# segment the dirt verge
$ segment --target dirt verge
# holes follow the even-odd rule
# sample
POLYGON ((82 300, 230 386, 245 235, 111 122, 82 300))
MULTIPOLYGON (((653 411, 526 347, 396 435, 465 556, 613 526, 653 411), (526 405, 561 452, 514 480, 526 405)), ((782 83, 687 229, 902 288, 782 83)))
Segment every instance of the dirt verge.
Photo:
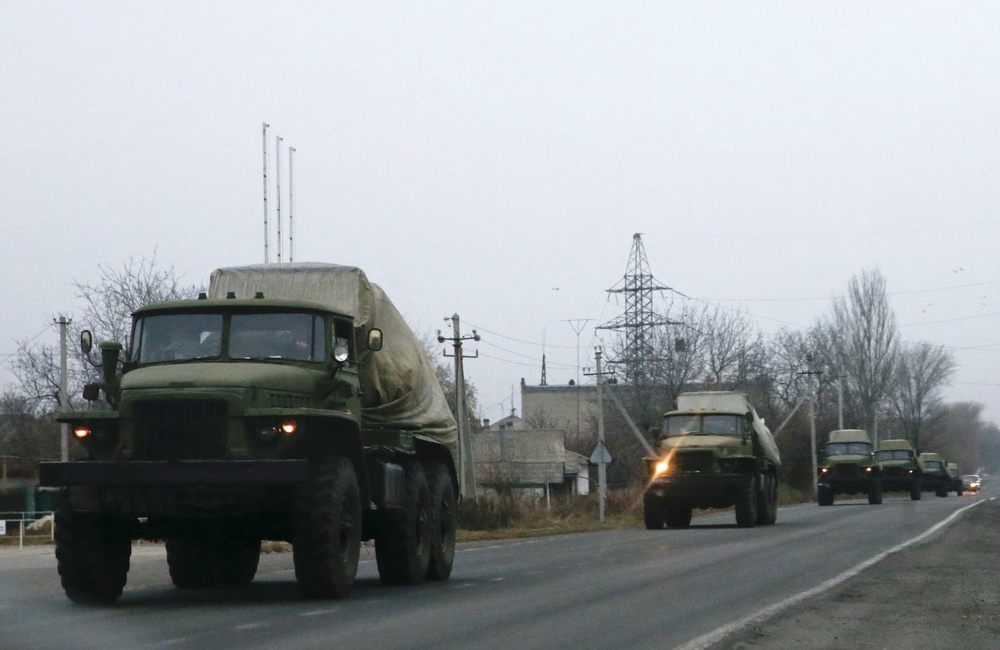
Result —
POLYGON ((892 555, 826 593, 795 606, 760 624, 744 628, 711 648, 746 649, 850 650, 861 648, 936 650, 943 648, 993 648, 1000 637, 1000 500, 991 500, 966 511, 953 524, 922 542, 892 555))

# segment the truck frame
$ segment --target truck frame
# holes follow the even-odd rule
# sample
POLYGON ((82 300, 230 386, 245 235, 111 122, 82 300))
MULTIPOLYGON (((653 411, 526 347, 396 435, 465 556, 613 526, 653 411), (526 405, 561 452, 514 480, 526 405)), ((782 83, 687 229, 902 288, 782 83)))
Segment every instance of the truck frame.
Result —
POLYGON ((828 442, 825 448, 825 463, 818 468, 817 487, 817 501, 820 506, 833 505, 836 495, 841 494, 853 495, 860 494, 867 497, 869 504, 876 505, 883 502, 883 490, 882 467, 875 461, 871 442, 866 431, 858 429, 843 429, 830 432, 828 442))
MULTIPOLYGON (((250 583, 256 573, 262 539, 291 542, 296 579, 306 598, 341 598, 347 596, 356 576, 362 540, 374 540, 379 574, 384 584, 410 584, 449 578, 454 561, 457 499, 455 424, 437 382, 418 388, 393 385, 398 405, 411 392, 416 400, 407 412, 392 411, 393 402, 378 397, 393 380, 392 364, 402 365, 408 377, 434 371, 389 300, 356 269, 331 265, 288 264, 219 270, 260 289, 238 299, 213 273, 213 292, 225 295, 147 305, 134 313, 130 351, 123 360, 121 344, 101 343, 103 381, 84 388, 95 408, 59 414, 84 452, 80 459, 40 464, 40 484, 58 489, 55 532, 58 569, 64 591, 72 601, 104 603, 116 601, 126 584, 132 539, 164 540, 172 584, 181 589, 250 583), (307 290, 318 282, 323 296, 337 281, 379 309, 380 317, 364 319, 307 290)), ((84 331, 80 347, 89 355, 93 336, 84 331)))
POLYGON ((736 523, 740 527, 775 524, 777 516, 777 493, 780 458, 771 433, 742 393, 723 391, 682 393, 678 398, 678 409, 664 414, 664 425, 659 440, 660 457, 646 458, 649 478, 643 499, 644 521, 646 529, 681 528, 690 526, 693 508, 723 508, 735 506, 736 523))

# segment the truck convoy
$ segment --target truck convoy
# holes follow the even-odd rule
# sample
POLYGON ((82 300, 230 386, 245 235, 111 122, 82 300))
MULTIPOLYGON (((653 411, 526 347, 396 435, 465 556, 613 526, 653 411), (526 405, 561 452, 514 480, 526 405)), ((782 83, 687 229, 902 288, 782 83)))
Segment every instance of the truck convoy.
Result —
POLYGON ((919 454, 918 460, 922 466, 923 471, 922 480, 922 490, 926 492, 933 492, 939 497, 947 497, 951 483, 951 479, 948 473, 945 460, 943 456, 937 453, 931 452, 924 452, 919 454))
MULTIPOLYGON (((209 291, 196 299, 150 304, 135 311, 128 350, 118 343, 100 343, 103 381, 86 387, 84 397, 95 402, 103 395, 107 406, 59 414, 87 453, 85 459, 40 464, 40 484, 59 488, 55 530, 58 570, 65 593, 72 601, 106 603, 118 599, 126 582, 133 539, 165 540, 170 577, 178 589, 249 583, 256 573, 262 539, 290 541, 297 582, 305 598, 341 598, 348 594, 356 576, 362 540, 374 540, 378 571, 384 584, 412 584, 450 577, 455 551, 457 480, 457 427, 424 349, 383 291, 355 267, 295 263, 217 269, 211 276, 209 291)), ((80 342, 88 354, 93 338, 85 331, 80 342)))
POLYGON ((644 522, 647 529, 690 526, 693 508, 722 508, 734 506, 737 526, 744 527, 775 524, 777 514, 777 487, 780 456, 772 435, 743 393, 717 391, 684 393, 678 396, 677 409, 665 414, 658 442, 660 456, 647 459, 649 481, 644 493, 644 522))
POLYGON ((883 499, 882 467, 875 461, 871 442, 866 431, 857 429, 831 431, 825 450, 825 463, 818 468, 817 487, 817 501, 820 506, 828 506, 833 504, 837 494, 862 494, 867 496, 869 504, 881 504, 883 499))
POLYGON ((958 464, 953 462, 946 463, 946 467, 949 478, 949 491, 955 491, 958 497, 963 495, 963 482, 961 473, 958 464))
POLYGON ((904 439, 886 439, 878 442, 875 454, 875 459, 882 467, 882 486, 884 492, 909 492, 911 500, 921 500, 923 470, 915 449, 909 441, 904 439))

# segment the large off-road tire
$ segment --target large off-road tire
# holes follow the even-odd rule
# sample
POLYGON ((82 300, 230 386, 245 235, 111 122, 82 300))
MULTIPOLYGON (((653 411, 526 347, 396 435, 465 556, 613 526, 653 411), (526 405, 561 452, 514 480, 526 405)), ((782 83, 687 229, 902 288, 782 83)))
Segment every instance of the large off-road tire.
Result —
POLYGON ((253 581, 258 568, 261 549, 261 540, 253 537, 233 536, 223 539, 219 546, 219 580, 222 584, 235 586, 248 584, 253 581))
POLYGON ((167 539, 165 546, 170 577, 175 587, 182 589, 198 589, 211 588, 217 583, 216 568, 216 562, 218 555, 213 541, 204 537, 183 537, 167 539))
POLYGON ((422 466, 417 461, 408 461, 403 464, 406 487, 404 508, 385 510, 379 523, 375 539, 376 559, 381 582, 388 585, 413 585, 422 583, 428 574, 433 534, 431 518, 431 502, 428 484, 422 466))
POLYGON ((293 518, 293 557, 296 578, 304 597, 313 599, 342 598, 348 595, 357 574, 362 533, 362 517, 359 488, 354 467, 345 457, 334 456, 315 462, 311 468, 309 481, 298 488, 295 500, 293 518))
POLYGON ((883 503, 883 488, 881 479, 875 479, 869 487, 868 500, 869 504, 876 505, 883 503))
POLYGON ((643 516, 646 529, 653 530, 658 530, 664 527, 666 519, 666 506, 661 498, 646 494, 643 500, 643 516))
POLYGON ((166 543, 166 553, 171 580, 176 587, 182 589, 201 589, 224 585, 245 585, 253 580, 258 566, 260 553, 260 540, 251 537, 218 535, 201 537, 185 537, 168 539, 166 543))
POLYGON ((817 485, 817 502, 819 506, 831 506, 834 502, 834 495, 833 491, 829 486, 823 485, 817 485))
POLYGON ((742 527, 754 527, 757 522, 757 507, 758 497, 757 478, 756 474, 750 474, 750 480, 744 485, 742 485, 737 488, 735 500, 735 511, 737 526, 742 527))
POLYGON ((131 540, 122 520, 103 514, 74 512, 71 507, 65 490, 60 497, 54 517, 57 564, 62 586, 68 598, 74 602, 94 604, 106 604, 114 602, 121 594, 126 583, 130 564, 131 540))
POLYGON ((666 526, 672 528, 686 528, 690 526, 692 515, 692 508, 672 505, 668 505, 666 509, 666 526))
POLYGON ((771 473, 768 473, 761 476, 757 518, 757 525, 772 525, 776 523, 777 513, 777 476, 771 473))
POLYGON ((911 484, 910 491, 910 496, 911 500, 922 500, 922 487, 920 479, 915 479, 911 484))
POLYGON ((434 461, 425 464, 425 473, 428 483, 431 507, 430 514, 432 535, 427 579, 437 581, 447 580, 451 574, 455 555, 457 524, 457 516, 455 490, 451 475, 444 463, 434 461))

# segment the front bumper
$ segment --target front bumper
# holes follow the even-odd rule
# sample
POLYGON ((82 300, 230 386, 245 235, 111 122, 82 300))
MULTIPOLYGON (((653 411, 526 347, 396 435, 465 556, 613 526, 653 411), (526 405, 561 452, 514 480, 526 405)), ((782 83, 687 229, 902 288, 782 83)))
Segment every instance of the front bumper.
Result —
POLYGON ((703 508, 726 507, 733 505, 738 488, 749 486, 753 475, 744 473, 724 474, 682 473, 658 477, 651 481, 646 490, 646 494, 664 499, 671 503, 688 507, 703 508))
POLYGON ((155 487, 223 486, 264 484, 287 484, 304 482, 308 475, 307 461, 300 459, 281 460, 229 460, 137 461, 92 461, 44 462, 39 464, 39 485, 45 487, 91 486, 115 488, 132 487, 140 488, 155 487))

